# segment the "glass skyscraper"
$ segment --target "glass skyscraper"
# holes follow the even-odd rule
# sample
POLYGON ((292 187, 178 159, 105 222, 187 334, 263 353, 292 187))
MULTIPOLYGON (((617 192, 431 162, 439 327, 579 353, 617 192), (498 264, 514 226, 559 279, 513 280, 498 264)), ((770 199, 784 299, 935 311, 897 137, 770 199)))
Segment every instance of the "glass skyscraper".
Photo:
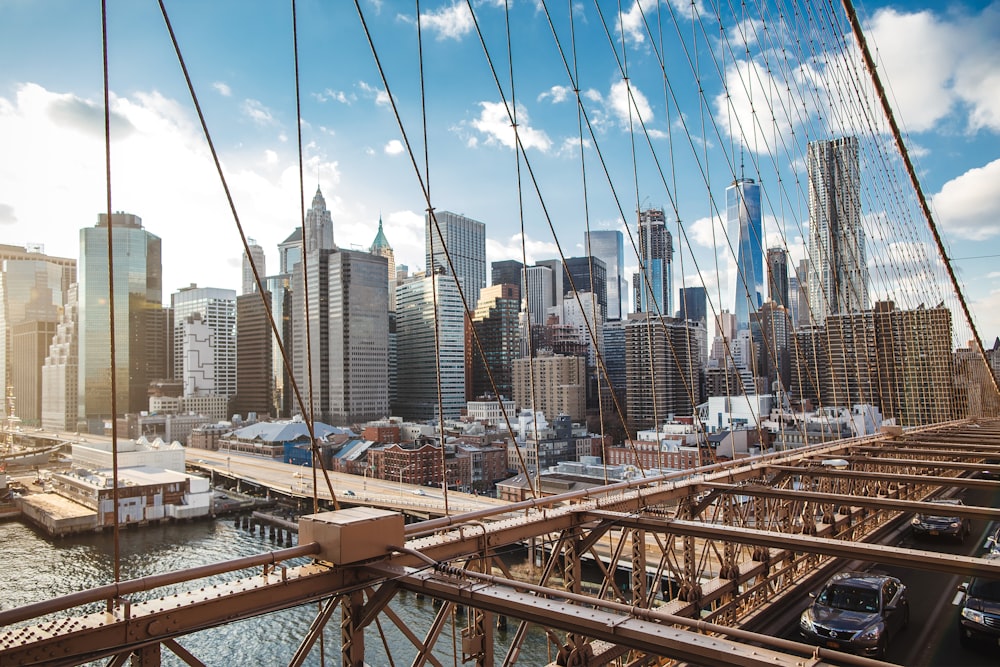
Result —
POLYGON ((857 137, 846 137, 837 139, 812 142, 808 143, 807 162, 809 201, 809 264, 808 287, 809 307, 817 323, 821 324, 828 315, 868 310, 869 306, 868 285, 864 231, 861 225, 860 174, 857 137))
POLYGON ((738 224, 739 238, 734 312, 738 330, 749 329, 752 316, 758 311, 763 301, 765 275, 763 265, 762 228, 759 185, 751 179, 737 179, 726 189, 728 225, 738 224))
POLYGON ((648 209, 640 212, 638 222, 640 261, 645 273, 645 280, 641 272, 633 276, 633 289, 636 301, 636 312, 648 312, 669 317, 673 312, 672 291, 672 236, 666 228, 665 215, 663 209, 648 209))
POLYGON ((437 270, 447 274, 452 274, 448 260, 449 256, 469 310, 474 311, 478 302, 480 290, 486 286, 485 224, 467 217, 447 211, 436 211, 435 216, 440 235, 434 225, 434 222, 429 215, 425 216, 425 231, 426 265, 428 270, 437 270))
MULTIPOLYGON (((117 409, 120 414, 148 409, 147 389, 151 367, 166 366, 166 359, 152 359, 146 344, 157 333, 143 330, 152 319, 146 316, 147 311, 162 311, 162 280, 161 239, 143 228, 140 217, 129 213, 115 213, 112 217, 112 259, 114 267, 114 281, 117 409)), ((86 421, 91 432, 104 433, 104 421, 112 419, 110 306, 108 283, 108 217, 99 213, 97 226, 80 230, 79 291, 79 419, 86 421)))
POLYGON ((627 292, 627 288, 624 273, 624 248, 622 232, 617 230, 599 230, 585 233, 585 249, 587 254, 601 259, 605 263, 606 277, 606 315, 608 320, 617 320, 622 318, 624 311, 622 304, 622 298, 627 292))

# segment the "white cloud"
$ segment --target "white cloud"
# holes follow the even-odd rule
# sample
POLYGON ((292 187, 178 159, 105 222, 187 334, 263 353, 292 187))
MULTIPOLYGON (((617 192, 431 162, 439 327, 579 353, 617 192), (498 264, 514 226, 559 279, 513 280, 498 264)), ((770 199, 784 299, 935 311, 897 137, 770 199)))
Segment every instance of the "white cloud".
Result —
POLYGON ((474 29, 473 18, 465 2, 455 2, 454 4, 442 8, 437 11, 428 11, 421 15, 421 27, 437 35, 438 40, 452 39, 459 40, 474 29))
POLYGON ((401 141, 397 139, 392 139, 384 145, 384 150, 385 154, 390 155, 399 155, 404 151, 404 147, 401 141))
POLYGON ((949 235, 959 238, 980 241, 986 240, 1000 235, 1000 158, 982 167, 972 169, 944 184, 940 192, 932 197, 933 206, 942 225, 949 235))
POLYGON ((566 86, 556 85, 551 87, 548 91, 545 91, 538 96, 537 101, 543 101, 549 98, 555 104, 563 102, 568 99, 573 90, 566 86))
MULTIPOLYGON (((480 102, 481 111, 479 118, 471 122, 471 126, 486 136, 485 142, 489 145, 499 144, 509 148, 515 148, 515 136, 506 107, 502 102, 485 102, 480 102)), ((548 152, 552 146, 552 141, 543 130, 532 128, 529 123, 529 117, 526 111, 519 105, 517 117, 518 121, 518 136, 524 149, 536 148, 542 152, 548 152)))
POLYGON ((275 120, 272 111, 263 105, 260 101, 252 99, 246 99, 242 106, 243 112, 256 124, 262 126, 274 124, 275 120))
POLYGON ((641 131, 640 118, 648 127, 654 119, 652 109, 643 93, 633 84, 629 85, 623 79, 612 84, 608 97, 608 106, 623 128, 628 129, 630 120, 630 107, 632 112, 631 121, 633 128, 637 131, 641 131))
POLYGON ((866 27, 872 45, 877 46, 882 78, 889 82, 894 105, 907 129, 918 132, 932 129, 959 105, 968 113, 967 127, 972 132, 982 129, 1000 130, 1000 5, 993 3, 976 15, 951 14, 944 16, 927 11, 904 13, 888 8, 878 11, 866 27))
POLYGON ((212 87, 220 94, 225 97, 229 97, 233 94, 230 86, 223 82, 217 81, 212 84, 212 87))
POLYGON ((371 85, 364 81, 359 81, 358 86, 367 98, 374 98, 376 105, 381 106, 386 106, 390 105, 390 99, 387 91, 371 85))
MULTIPOLYGON (((192 115, 174 101, 154 92, 121 97, 111 94, 110 103, 118 121, 132 130, 112 140, 112 207, 139 215, 146 229, 163 239, 164 297, 179 287, 194 282, 207 286, 234 287, 239 284, 240 248, 235 223, 201 132, 192 115)), ((98 212, 105 210, 104 133, 93 131, 87 115, 96 102, 47 90, 38 85, 23 84, 12 98, 0 97, 0 142, 6 154, 17 158, 0 161, 0 183, 4 183, 0 215, 9 242, 44 242, 50 255, 73 257, 78 255, 78 234, 54 231, 69 226, 72 230, 94 225, 98 212), (82 111, 83 120, 67 111, 82 111)), ((272 247, 287 236, 296 223, 299 193, 298 165, 295 155, 256 151, 222 156, 224 172, 245 231, 266 247, 272 247)), ((314 150, 306 154, 305 173, 322 184, 329 203, 340 180, 339 166, 314 150)))
MULTIPOLYGON (((494 261, 513 259, 523 261, 526 254, 528 266, 540 260, 559 257, 557 245, 553 242, 533 239, 530 235, 525 237, 524 246, 522 251, 522 237, 521 233, 516 233, 507 238, 497 239, 486 238, 486 252, 488 265, 494 261)), ((536 225, 536 229, 545 224, 541 222, 536 225)))
POLYGON ((328 88, 323 91, 318 93, 312 93, 312 96, 320 102, 324 102, 333 101, 348 105, 357 100, 356 96, 352 94, 350 95, 343 91, 336 91, 328 88))
MULTIPOLYGON (((659 0, 635 0, 629 9, 621 15, 618 27, 625 35, 625 40, 637 44, 644 44, 647 36, 645 23, 649 24, 652 30, 656 31, 657 18, 656 14, 659 0)), ((673 12, 679 17, 698 17, 704 21, 708 18, 701 0, 667 0, 673 7, 673 12)))

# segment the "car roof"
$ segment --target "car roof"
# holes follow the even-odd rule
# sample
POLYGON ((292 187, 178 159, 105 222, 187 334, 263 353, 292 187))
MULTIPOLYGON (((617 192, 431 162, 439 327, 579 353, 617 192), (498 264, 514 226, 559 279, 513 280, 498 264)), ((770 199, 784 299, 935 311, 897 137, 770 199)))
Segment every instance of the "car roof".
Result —
POLYGON ((833 576, 828 582, 828 584, 848 584, 861 588, 866 588, 879 589, 886 580, 894 578, 887 575, 864 572, 842 572, 833 576))

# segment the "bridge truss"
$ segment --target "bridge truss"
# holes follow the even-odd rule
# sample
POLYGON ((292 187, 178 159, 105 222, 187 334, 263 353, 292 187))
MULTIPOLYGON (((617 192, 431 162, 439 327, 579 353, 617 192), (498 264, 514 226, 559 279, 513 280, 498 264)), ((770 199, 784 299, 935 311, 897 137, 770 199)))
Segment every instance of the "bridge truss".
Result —
MULTIPOLYGON (((393 663, 441 665, 453 661, 483 666, 515 664, 529 624, 545 628, 555 665, 647 665, 675 661, 716 665, 869 664, 873 661, 767 636, 777 609, 787 608, 833 569, 850 560, 1000 578, 1000 562, 879 544, 910 513, 935 509, 934 499, 967 488, 1000 488, 1000 482, 979 478, 975 472, 1000 467, 983 462, 1000 456, 1000 422, 964 421, 898 434, 847 440, 700 468, 692 472, 645 479, 405 525, 398 514, 357 507, 303 518, 320 528, 304 528, 300 546, 249 558, 119 583, 0 613, 0 664, 72 665, 109 657, 109 664, 159 665, 164 647, 190 665, 206 664, 182 646, 184 636, 213 626, 317 602, 313 622, 288 665, 300 665, 316 654, 321 637, 340 649, 342 665, 365 665, 366 650, 392 627, 408 639, 407 648, 390 657, 393 663), (394 610, 409 592, 433 600, 438 611, 427 628, 409 627, 394 610), (538 566, 514 571, 500 555, 527 544, 538 566), (497 622, 517 622, 511 647, 500 653, 493 636, 497 622), (249 574, 230 582, 206 585, 208 576, 252 568, 249 574), (157 588, 181 583, 186 591, 157 598, 157 588), (359 531, 331 539, 330 526, 359 531), (310 555, 305 565, 284 562, 310 555), (629 573, 624 583, 615 570, 629 573)), ((964 505, 959 510, 965 517, 1000 520, 1000 509, 964 505)))

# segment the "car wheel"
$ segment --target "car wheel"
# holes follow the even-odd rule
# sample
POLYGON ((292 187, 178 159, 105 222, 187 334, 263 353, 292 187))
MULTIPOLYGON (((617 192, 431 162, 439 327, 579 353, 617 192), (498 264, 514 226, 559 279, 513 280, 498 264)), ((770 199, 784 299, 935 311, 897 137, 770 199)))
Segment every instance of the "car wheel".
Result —
POLYGON ((910 616, 909 605, 905 605, 903 612, 903 617, 902 622, 900 628, 901 631, 907 629, 909 624, 910 616))
POLYGON ((961 646, 965 648, 971 648, 973 645, 972 639, 967 635, 963 628, 959 628, 959 637, 961 646))
POLYGON ((883 660, 886 654, 887 642, 884 634, 879 640, 876 647, 875 656, 874 656, 876 660, 883 660))

